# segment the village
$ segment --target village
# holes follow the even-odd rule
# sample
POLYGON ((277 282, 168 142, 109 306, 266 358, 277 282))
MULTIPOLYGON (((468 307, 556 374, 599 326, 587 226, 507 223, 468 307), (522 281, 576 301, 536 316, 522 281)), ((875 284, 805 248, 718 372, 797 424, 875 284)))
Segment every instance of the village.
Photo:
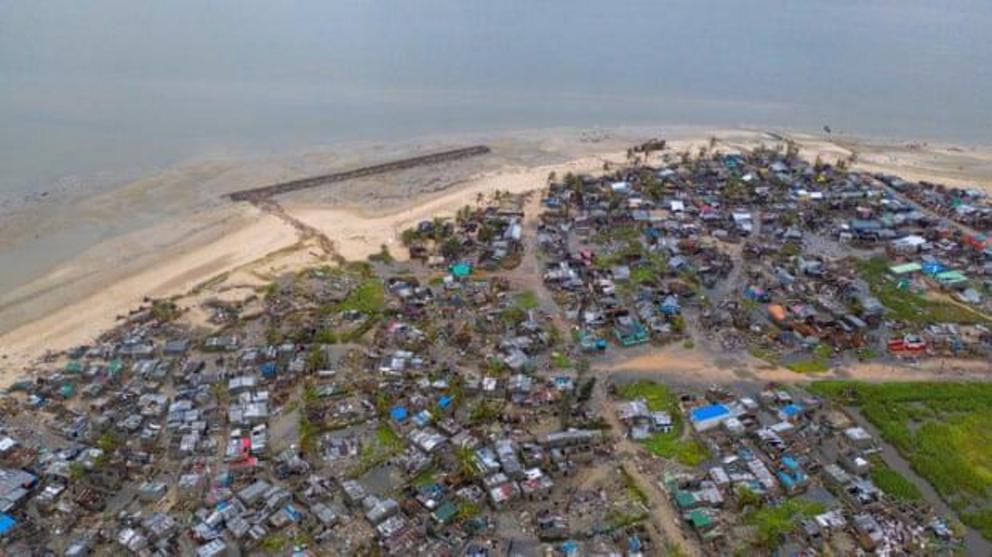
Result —
POLYGON ((631 148, 624 165, 605 164, 601 175, 551 175, 530 193, 481 195, 454 215, 421 222, 400 234, 403 255, 384 248, 366 261, 335 261, 289 273, 242 299, 210 299, 193 309, 176 300, 151 300, 91 344, 45 356, 8 389, 0 404, 0 553, 13 556, 449 555, 453 556, 708 555, 947 555, 969 552, 992 532, 982 521, 990 506, 950 504, 919 495, 918 479, 901 474, 885 431, 846 401, 854 395, 845 388, 817 387, 816 375, 838 367, 873 362, 895 367, 928 361, 989 362, 992 348, 992 205, 980 192, 856 171, 856 160, 805 160, 792 142, 726 154, 715 141, 695 152, 673 152, 657 139, 631 148), (734 354, 805 378, 791 385, 765 379, 717 386, 657 370, 646 379, 609 372, 629 355, 676 348, 706 356, 734 354))

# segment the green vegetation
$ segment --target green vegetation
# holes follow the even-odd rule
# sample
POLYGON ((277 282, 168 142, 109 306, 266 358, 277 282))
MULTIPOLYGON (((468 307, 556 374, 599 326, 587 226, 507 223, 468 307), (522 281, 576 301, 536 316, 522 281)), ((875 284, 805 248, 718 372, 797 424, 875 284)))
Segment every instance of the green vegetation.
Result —
POLYGON ((457 521, 465 521, 470 520, 478 516, 482 513, 482 508, 474 502, 465 500, 458 503, 457 521))
POLYGON ((552 354, 552 363, 556 369, 565 369, 571 367, 572 363, 566 354, 560 352, 556 352, 552 354))
POLYGON ((455 455, 459 465, 459 472, 463 475, 471 478, 479 476, 480 471, 475 458, 475 453, 471 448, 459 446, 455 448, 455 455))
POLYGON ((634 268, 631 272, 631 281, 635 284, 641 284, 653 280, 655 273, 651 268, 642 266, 634 268))
POLYGON ((877 257, 865 260, 860 260, 857 265, 862 277, 869 285, 872 292, 889 311, 893 318, 918 325, 925 325, 937 322, 944 322, 964 324, 982 324, 992 327, 992 321, 967 307, 942 300, 932 300, 906 289, 901 288, 888 277, 888 270, 892 263, 884 257, 877 257))
POLYGON ((320 428, 310 420, 305 409, 300 414, 298 428, 298 437, 301 451, 307 454, 312 454, 316 451, 317 440, 320 433, 320 428))
POLYGON ((655 433, 644 443, 647 449, 657 456, 668 459, 673 459, 683 465, 692 467, 697 466, 710 457, 707 449, 693 438, 682 438, 684 423, 677 398, 666 385, 647 381, 640 381, 619 386, 618 391, 621 397, 630 400, 643 398, 651 411, 667 411, 672 418, 673 424, 672 430, 666 433, 655 433))
POLYGON ((336 338, 340 341, 345 343, 357 341, 376 326, 380 320, 376 317, 372 317, 364 320, 357 326, 350 330, 343 333, 336 338))
POLYGON ((762 496, 746 485, 741 484, 737 486, 735 493, 739 509, 752 508, 756 509, 763 506, 763 502, 762 496))
POLYGON ((621 475, 627 490, 632 499, 646 506, 649 504, 649 498, 647 494, 640 486, 624 465, 620 465, 620 469, 621 475))
POLYGON ((509 326, 516 326, 524 322, 527 318, 527 314, 525 310, 517 305, 513 305, 502 310, 499 315, 499 319, 505 324, 509 326))
POLYGON ((755 510, 744 516, 744 523, 756 529, 755 540, 755 545, 770 550, 776 548, 780 544, 782 537, 795 529, 801 520, 826 511, 822 504, 797 498, 785 500, 781 505, 764 507, 755 510))
POLYGON ((869 361, 875 359, 878 355, 874 348, 870 346, 864 346, 856 350, 856 356, 860 362, 864 362, 869 361))
POLYGON ((692 467, 698 466, 708 458, 709 454, 706 448, 694 439, 679 439, 671 433, 658 433, 651 436, 645 443, 646 447, 654 454, 661 457, 675 460, 681 464, 692 467))
POLYGON ((157 300, 153 302, 150 312, 153 318, 159 321, 166 322, 173 321, 181 316, 182 311, 174 302, 166 300, 157 300))
POLYGON ((470 423, 474 425, 480 424, 492 421, 499 418, 502 414, 503 404, 499 401, 490 401, 482 400, 471 409, 469 417, 470 423))
POLYGON ((599 230, 592 238, 593 242, 597 244, 604 244, 610 242, 627 242, 639 240, 641 236, 641 232, 638 227, 631 225, 623 225, 599 230))
POLYGON ((337 305, 335 310, 340 312, 349 311, 358 311, 367 314, 374 314, 380 312, 383 308, 385 304, 385 288, 383 284, 380 280, 373 278, 365 280, 352 290, 344 301, 337 305))
POLYGON ((121 443, 120 436, 115 432, 111 431, 107 431, 98 438, 96 443, 97 447, 105 453, 108 454, 115 452, 121 443))
MULTIPOLYGON (((979 530, 987 539, 992 539, 992 430, 992 385, 981 383, 902 383, 872 384, 842 381, 822 381, 811 385, 812 392, 845 404, 858 406, 866 418, 878 427, 884 440, 890 443, 908 460, 915 471, 930 482, 951 507, 955 509, 964 523, 979 530)), ((895 496, 912 497, 913 493, 889 474, 882 472, 882 482, 888 482, 895 496)))
POLYGON ((832 349, 828 344, 820 343, 814 350, 810 358, 806 360, 801 360, 787 364, 786 367, 792 371, 799 373, 822 373, 828 371, 830 367, 830 358, 832 355, 832 349))
POLYGON ((371 255, 367 258, 371 262, 377 262, 387 264, 392 263, 394 259, 389 250, 387 244, 382 244, 379 252, 371 255))
POLYGON ((290 544, 290 540, 285 535, 278 533, 270 533, 263 538, 260 543, 260 547, 268 553, 278 553, 288 548, 290 544))
POLYGON ((352 476, 359 476, 385 462, 390 458, 403 450, 404 441, 392 428, 384 424, 377 428, 374 439, 363 447, 357 464, 350 472, 352 476))
POLYGON ((605 513, 604 518, 607 524, 606 528, 610 531, 628 527, 638 523, 646 519, 649 515, 645 512, 628 512, 616 509, 611 509, 605 513))
POLYGON ((618 392, 621 397, 628 400, 632 400, 640 398, 644 399, 649 409, 653 411, 664 410, 673 413, 678 413, 678 400, 666 385, 649 381, 640 381, 625 384, 618 387, 618 392))
POLYGON ((436 483, 438 475, 437 469, 433 466, 430 466, 416 475, 410 480, 410 484, 417 487, 421 487, 430 485, 436 483))
POLYGON ((917 486, 898 472, 889 467, 882 459, 874 459, 872 464, 871 475, 872 481, 884 492, 899 500, 911 502, 922 501, 922 494, 917 486))
POLYGON ((539 301, 536 293, 531 290, 526 290, 516 295, 516 306, 524 310, 531 310, 539 307, 539 301))
POLYGON ((381 446, 394 451, 402 449, 403 445, 403 440, 389 425, 381 425, 376 432, 376 440, 381 446))
POLYGON ((778 365, 778 360, 776 355, 772 351, 758 346, 754 346, 749 351, 750 355, 755 358, 763 360, 773 365, 778 365))

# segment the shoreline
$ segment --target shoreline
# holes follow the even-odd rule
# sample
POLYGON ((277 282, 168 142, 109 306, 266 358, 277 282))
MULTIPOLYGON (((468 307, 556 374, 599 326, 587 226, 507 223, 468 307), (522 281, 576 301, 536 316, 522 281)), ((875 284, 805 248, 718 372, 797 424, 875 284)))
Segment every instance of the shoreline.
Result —
MULTIPOLYGON (((170 204, 159 222, 100 241, 40 276, 8 289, 0 297, 0 384, 9 384, 26 371, 26 366, 49 350, 61 350, 89 342, 148 297, 196 297, 191 290, 222 275, 230 286, 261 288, 267 276, 327 261, 327 255, 305 240, 289 223, 246 204, 221 201, 217 194, 316 174, 318 170, 337 171, 451 144, 434 138, 428 143, 408 142, 400 145, 372 147, 368 151, 312 152, 282 161, 264 160, 242 167, 232 162, 196 165, 190 177, 174 170, 98 194, 82 206, 93 220, 164 199, 170 204)), ((421 220, 453 214, 458 208, 498 189, 518 193, 542 188, 549 173, 589 173, 601 170, 604 161, 623 164, 626 147, 651 136, 644 130, 521 131, 518 137, 491 137, 484 142, 493 146, 493 154, 476 161, 463 161, 403 171, 279 196, 277 201, 287 214, 333 240, 337 253, 349 260, 363 259, 384 245, 395 246, 399 231, 421 220)), ((958 185, 971 185, 992 191, 992 149, 921 144, 884 144, 855 138, 818 136, 775 131, 796 141, 807 154, 839 159, 858 151, 857 168, 958 185)), ((775 144, 772 134, 763 130, 678 128, 668 136, 670 152, 697 148, 716 136, 719 148, 730 150, 775 144)))

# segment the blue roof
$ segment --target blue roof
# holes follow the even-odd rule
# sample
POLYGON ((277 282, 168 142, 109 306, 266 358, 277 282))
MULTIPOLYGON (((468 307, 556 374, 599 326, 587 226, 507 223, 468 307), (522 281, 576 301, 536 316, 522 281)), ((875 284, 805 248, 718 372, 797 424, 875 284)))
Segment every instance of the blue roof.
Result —
POLYGON ((725 406, 717 404, 693 409, 690 413, 692 421, 697 422, 703 421, 729 415, 729 411, 725 406))
POLYGON ((927 262, 922 265, 923 272, 929 275, 934 275, 938 274, 943 271, 947 268, 939 262, 927 262))
POLYGON ((404 421, 407 417, 408 413, 405 407, 398 406, 391 409, 391 416, 394 420, 399 421, 404 421))
POLYGON ((452 401, 451 397, 450 397, 446 395, 442 395, 438 401, 438 405, 442 408, 446 408, 450 405, 452 401))
POLYGON ((789 456, 784 456, 782 459, 783 464, 788 468, 795 470, 799 467, 799 463, 793 457, 789 456))
POLYGON ((4 536, 9 532, 17 525, 17 521, 11 516, 5 513, 0 513, 0 536, 4 536))
POLYGON ((286 514, 293 520, 298 522, 303 516, 292 504, 288 504, 285 508, 286 514))
POLYGON ((266 362, 260 366, 260 371, 263 376, 270 376, 275 375, 277 371, 277 367, 276 363, 272 362, 266 362))
POLYGON ((465 262, 459 262, 450 266, 449 270, 451 271, 452 275, 458 278, 464 277, 470 275, 472 271, 472 264, 465 262))
POLYGON ((802 412, 803 408, 801 405, 795 404, 790 404, 782 409, 786 416, 794 416, 802 412))

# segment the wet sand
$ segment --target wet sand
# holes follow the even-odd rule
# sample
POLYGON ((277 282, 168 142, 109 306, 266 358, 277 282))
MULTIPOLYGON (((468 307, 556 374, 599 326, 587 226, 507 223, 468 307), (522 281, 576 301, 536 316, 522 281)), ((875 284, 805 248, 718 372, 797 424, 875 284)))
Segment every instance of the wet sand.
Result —
MULTIPOLYGON (((359 260, 387 245, 397 257, 403 255, 395 236, 404 228, 436 215, 448 215, 496 190, 520 192, 543 188, 550 172, 599 172, 605 162, 623 164, 627 146, 659 135, 669 140, 669 152, 698 149, 715 136, 722 151, 776 144, 777 135, 760 130, 681 128, 525 131, 503 136, 468 135, 428 138, 393 144, 347 144, 249 160, 234 157, 193 162, 144 179, 72 199, 53 199, 4 217, 0 230, 0 381, 6 384, 24 373, 26 365, 49 349, 58 350, 89 342, 147 297, 185 296, 193 306, 190 290, 221 275, 225 277, 213 290, 259 286, 276 273, 330 260, 286 221, 244 204, 223 200, 224 193, 322 173, 333 172, 480 142, 492 146, 493 154, 483 157, 394 173, 277 197, 286 214, 329 237, 339 255, 359 260), (38 256, 51 253, 49 261, 39 261, 38 256)), ((852 139, 789 134, 812 157, 847 158, 854 150, 866 170, 992 189, 992 149, 871 142, 852 139)), ((702 369, 683 357, 679 366, 702 369)), ((885 369, 870 372, 885 377, 885 369)))

